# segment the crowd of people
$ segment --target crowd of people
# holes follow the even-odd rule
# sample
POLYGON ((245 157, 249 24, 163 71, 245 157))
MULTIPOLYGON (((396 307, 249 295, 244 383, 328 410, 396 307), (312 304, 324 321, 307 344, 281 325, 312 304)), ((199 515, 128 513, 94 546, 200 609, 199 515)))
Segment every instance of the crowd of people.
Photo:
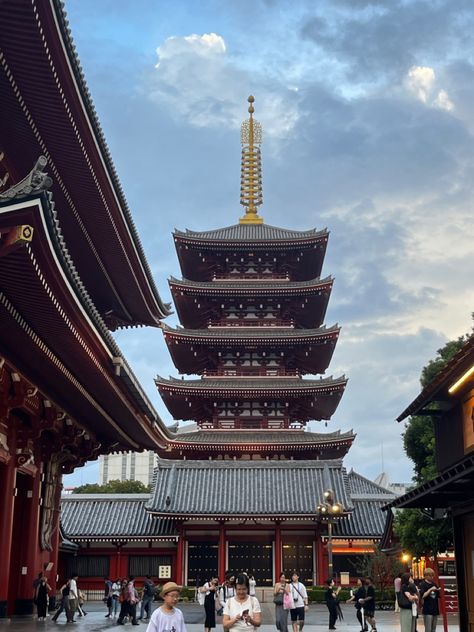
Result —
MULTIPOLYGON (((182 588, 173 582, 168 582, 159 590, 150 576, 146 575, 140 590, 136 589, 134 576, 114 580, 104 577, 104 600, 107 610, 106 618, 115 619, 118 626, 128 621, 133 625, 139 625, 139 620, 149 623, 146 632, 161 632, 172 629, 176 632, 186 632, 183 615, 176 607, 182 588), (164 602, 153 612, 153 602, 158 593, 164 602), (136 607, 141 604, 139 614, 136 607)), ((262 621, 261 607, 256 595, 256 582, 253 574, 226 572, 223 584, 214 576, 197 589, 197 598, 205 613, 204 632, 211 632, 216 626, 216 617, 221 615, 224 632, 256 632, 262 621)), ((435 582, 435 572, 428 567, 424 573, 424 580, 416 584, 411 573, 405 573, 395 578, 396 608, 399 612, 401 632, 415 632, 419 614, 423 616, 425 632, 436 632, 439 609, 440 588, 435 582)), ((294 571, 288 579, 285 573, 281 574, 273 590, 273 601, 275 605, 275 626, 279 632, 294 632, 302 632, 308 607, 308 594, 305 586, 300 580, 298 572, 294 571)), ((361 632, 376 632, 376 593, 371 578, 357 579, 357 585, 351 592, 351 597, 345 602, 354 604, 361 632)), ((73 573, 61 587, 59 602, 51 620, 56 621, 63 612, 68 622, 75 622, 75 616, 87 616, 84 607, 85 598, 78 586, 78 575, 73 573)), ((335 630, 338 619, 342 619, 339 597, 341 587, 336 587, 334 579, 327 579, 324 597, 329 616, 329 630, 335 630)), ((49 596, 51 590, 45 572, 40 572, 33 585, 38 621, 46 621, 49 596)))

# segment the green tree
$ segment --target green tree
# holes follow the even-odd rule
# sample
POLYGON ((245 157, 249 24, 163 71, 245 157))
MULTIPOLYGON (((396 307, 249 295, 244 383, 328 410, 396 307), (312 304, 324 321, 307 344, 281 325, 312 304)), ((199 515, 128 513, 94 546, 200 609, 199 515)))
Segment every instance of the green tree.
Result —
POLYGON ((138 493, 150 493, 150 485, 144 485, 141 481, 131 480, 126 480, 122 481, 118 480, 110 480, 106 485, 92 484, 85 484, 74 489, 74 493, 79 494, 87 494, 98 493, 115 494, 138 493))
MULTIPOLYGON (((394 530, 400 541, 402 547, 416 557, 421 557, 427 555, 435 555, 452 546, 453 538, 451 521, 442 519, 434 520, 417 509, 406 509, 396 512, 394 523, 394 530)), ((435 450, 434 416, 416 415, 411 417, 405 426, 403 436, 404 448, 407 455, 414 463, 414 475, 413 480, 416 485, 421 484, 437 476, 438 472, 436 467, 435 450)), ((436 357, 427 364, 422 370, 420 381, 422 388, 426 387, 439 373, 461 348, 472 334, 467 334, 445 344, 437 353, 436 357)))

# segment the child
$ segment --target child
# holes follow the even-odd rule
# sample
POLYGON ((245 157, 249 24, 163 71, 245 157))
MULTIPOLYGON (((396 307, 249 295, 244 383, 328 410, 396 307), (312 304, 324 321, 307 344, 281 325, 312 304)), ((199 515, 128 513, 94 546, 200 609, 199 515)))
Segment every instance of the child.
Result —
POLYGON ((163 587, 160 593, 160 597, 162 597, 164 602, 161 606, 154 611, 147 627, 146 632, 163 632, 173 630, 173 632, 187 632, 184 621, 182 611, 176 608, 175 605, 178 601, 180 596, 181 587, 173 582, 167 582, 163 587))

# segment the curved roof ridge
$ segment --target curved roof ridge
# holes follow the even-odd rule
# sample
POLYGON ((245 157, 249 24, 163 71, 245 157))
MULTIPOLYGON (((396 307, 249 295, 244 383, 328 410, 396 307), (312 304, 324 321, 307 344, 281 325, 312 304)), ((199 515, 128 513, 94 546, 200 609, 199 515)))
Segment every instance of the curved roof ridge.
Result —
POLYGON ((327 228, 318 230, 315 228, 302 231, 283 228, 263 223, 264 224, 235 224, 221 228, 204 231, 194 231, 187 228, 183 231, 176 229, 173 233, 174 236, 181 237, 203 241, 210 240, 249 241, 259 241, 263 239, 270 241, 302 240, 321 237, 328 234, 327 228))
POLYGON ((228 337, 243 338, 247 336, 253 338, 288 337, 307 337, 328 334, 340 331, 341 327, 336 323, 330 326, 323 325, 317 328, 310 328, 306 329, 300 328, 273 328, 237 327, 197 329, 186 328, 180 326, 174 327, 164 324, 160 327, 164 332, 183 336, 198 337, 206 338, 211 337, 223 338, 228 337))
POLYGON ((271 288, 286 289, 296 289, 321 285, 332 282, 335 278, 331 275, 322 278, 318 277, 303 281, 292 281, 268 279, 268 281, 264 280, 233 280, 199 281, 195 281, 185 278, 179 279, 171 275, 168 280, 169 284, 175 284, 206 289, 210 288, 221 289, 235 288, 242 289, 264 288, 268 284, 271 288))

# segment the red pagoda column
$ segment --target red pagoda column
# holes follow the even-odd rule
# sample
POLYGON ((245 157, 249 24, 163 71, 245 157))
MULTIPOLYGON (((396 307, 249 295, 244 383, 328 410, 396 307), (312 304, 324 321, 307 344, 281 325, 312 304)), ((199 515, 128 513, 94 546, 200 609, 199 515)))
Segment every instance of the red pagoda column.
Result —
POLYGON ((274 582, 277 582, 282 571, 282 553, 281 530, 281 526, 278 521, 275 525, 275 555, 274 578, 274 582))
POLYGON ((317 580, 319 585, 322 585, 326 581, 329 571, 328 564, 327 553, 320 536, 320 532, 318 528, 316 539, 316 548, 317 570, 317 580))
POLYGON ((224 582, 225 578, 226 566, 226 543, 225 522, 220 522, 219 533, 218 558, 218 576, 220 582, 224 582))
POLYGON ((12 536, 15 492, 16 470, 14 458, 10 458, 6 464, 0 463, 0 500, 1 504, 0 517, 0 558, 3 571, 0 583, 0 617, 7 617, 7 609, 9 586, 9 576, 12 545, 12 536))

